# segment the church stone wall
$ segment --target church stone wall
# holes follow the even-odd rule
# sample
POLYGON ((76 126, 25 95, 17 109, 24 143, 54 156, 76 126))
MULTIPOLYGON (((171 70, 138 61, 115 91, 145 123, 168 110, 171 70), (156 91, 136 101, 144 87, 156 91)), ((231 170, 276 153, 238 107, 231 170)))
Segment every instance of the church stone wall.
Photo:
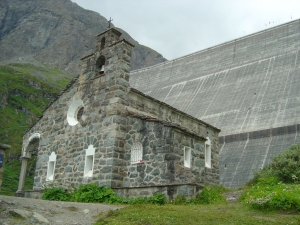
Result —
POLYGON ((97 100, 91 103, 87 92, 93 92, 97 87, 101 86, 100 78, 93 80, 92 84, 87 84, 81 87, 77 83, 47 109, 42 118, 24 137, 25 141, 34 133, 40 133, 41 137, 37 160, 34 184, 34 189, 40 189, 48 185, 61 186, 67 188, 72 185, 76 186, 80 183, 87 183, 96 180, 103 184, 110 185, 113 157, 116 153, 114 151, 116 146, 121 145, 118 141, 111 137, 115 134, 115 128, 114 121, 119 119, 117 115, 108 115, 106 108, 106 96, 110 94, 100 90, 98 94, 92 96, 97 100), (85 103, 83 116, 78 125, 70 126, 67 121, 67 112, 70 104, 74 98, 74 94, 82 99, 85 103), (91 144, 95 149, 95 157, 93 178, 84 178, 83 175, 85 160, 85 149, 91 144), (46 177, 49 155, 54 151, 57 157, 55 168, 55 176, 53 181, 46 182, 46 177))
POLYGON ((142 186, 147 186, 173 184, 195 184, 202 185, 205 183, 218 184, 219 180, 218 159, 218 151, 213 148, 212 159, 212 169, 205 168, 204 155, 204 139, 189 135, 175 129, 167 126, 158 122, 147 121, 135 118, 131 118, 129 121, 129 131, 126 136, 125 151, 125 172, 129 175, 124 180, 123 187, 142 186), (131 164, 130 157, 132 145, 137 142, 140 142, 143 147, 143 162, 136 164, 131 164), (183 156, 184 158, 184 147, 191 147, 191 167, 189 168, 184 167, 183 156))

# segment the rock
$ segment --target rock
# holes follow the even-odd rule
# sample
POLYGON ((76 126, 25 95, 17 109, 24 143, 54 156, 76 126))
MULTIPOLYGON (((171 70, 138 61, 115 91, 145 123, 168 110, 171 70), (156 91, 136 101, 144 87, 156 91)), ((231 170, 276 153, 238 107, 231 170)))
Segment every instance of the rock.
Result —
POLYGON ((34 211, 33 216, 36 220, 38 220, 39 223, 50 223, 47 219, 40 214, 35 212, 34 211))
POLYGON ((84 209, 83 211, 86 215, 87 213, 88 215, 89 211, 88 209, 84 209))
POLYGON ((0 142, 0 149, 4 150, 9 149, 12 147, 10 146, 5 144, 1 144, 0 142))
POLYGON ((13 215, 17 215, 25 219, 30 218, 32 216, 32 212, 30 212, 26 210, 16 209, 12 209, 14 210, 10 210, 9 213, 13 215))
MULTIPOLYGON (((49 64, 67 71, 71 74, 76 74, 80 72, 80 58, 94 46, 94 36, 106 30, 107 28, 107 20, 99 14, 90 10, 86 10, 71 1, 53 0, 31 0, 29 5, 27 1, 21 0, 1 0, 0 3, 0 61, 11 61, 21 63, 34 62, 36 61, 49 64), (26 45, 21 43, 27 43, 26 45)), ((131 69, 138 69, 166 61, 161 54, 145 46, 141 45, 137 42, 128 34, 120 29, 123 34, 122 37, 131 42, 136 46, 133 50, 132 55, 131 69)), ((36 82, 32 84, 36 86, 36 82)))

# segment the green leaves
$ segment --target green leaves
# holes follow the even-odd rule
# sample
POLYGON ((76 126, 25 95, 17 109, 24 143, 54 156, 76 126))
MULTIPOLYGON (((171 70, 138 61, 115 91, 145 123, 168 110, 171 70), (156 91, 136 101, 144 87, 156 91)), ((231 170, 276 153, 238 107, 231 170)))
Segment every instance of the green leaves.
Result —
POLYGON ((278 182, 278 178, 274 177, 269 178, 261 178, 257 184, 246 190, 244 192, 241 197, 241 199, 246 205, 250 205, 253 209, 275 210, 296 211, 300 211, 300 184, 289 184, 278 182))
POLYGON ((125 198, 120 196, 117 196, 113 190, 107 187, 102 186, 98 186, 95 184, 86 184, 75 190, 71 193, 67 193, 63 188, 57 188, 45 189, 42 199, 46 200, 65 201, 81 202, 90 203, 110 203, 131 204, 135 204, 148 203, 161 205, 166 204, 166 200, 164 195, 160 193, 156 193, 156 194, 150 197, 125 198))
POLYGON ((65 190, 61 188, 54 187, 50 189, 45 189, 42 198, 44 200, 61 201, 69 201, 70 197, 70 196, 65 190))

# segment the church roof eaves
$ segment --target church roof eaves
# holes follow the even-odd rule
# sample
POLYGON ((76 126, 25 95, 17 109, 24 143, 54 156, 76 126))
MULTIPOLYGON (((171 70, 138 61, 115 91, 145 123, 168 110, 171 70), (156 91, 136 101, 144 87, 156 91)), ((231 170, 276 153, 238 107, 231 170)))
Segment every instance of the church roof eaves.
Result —
POLYGON ((156 102, 169 108, 173 110, 190 118, 208 127, 210 127, 217 130, 217 131, 221 132, 221 130, 220 129, 209 124, 184 112, 175 108, 174 107, 169 105, 154 98, 136 89, 131 87, 130 90, 147 98, 151 99, 151 100, 156 102))
POLYGON ((89 54, 81 58, 80 59, 80 60, 84 60, 84 59, 89 57, 93 55, 94 55, 94 53, 90 53, 92 54, 89 54))
POLYGON ((187 133, 190 135, 195 136, 203 140, 207 140, 205 137, 201 136, 194 132, 186 128, 181 126, 178 124, 170 122, 165 120, 159 119, 156 117, 142 113, 140 113, 136 110, 132 110, 130 107, 126 107, 127 110, 129 114, 129 116, 139 118, 143 120, 155 122, 158 122, 164 125, 165 126, 174 128, 186 133, 187 133))
POLYGON ((106 30, 95 36, 96 37, 97 37, 111 30, 113 32, 119 35, 120 37, 122 33, 123 32, 121 32, 116 29, 112 27, 112 28, 106 30))
POLYGON ((130 46, 132 47, 136 47, 134 45, 125 39, 122 39, 118 41, 113 43, 114 44, 109 45, 109 47, 116 45, 123 42, 124 43, 125 43, 130 46))

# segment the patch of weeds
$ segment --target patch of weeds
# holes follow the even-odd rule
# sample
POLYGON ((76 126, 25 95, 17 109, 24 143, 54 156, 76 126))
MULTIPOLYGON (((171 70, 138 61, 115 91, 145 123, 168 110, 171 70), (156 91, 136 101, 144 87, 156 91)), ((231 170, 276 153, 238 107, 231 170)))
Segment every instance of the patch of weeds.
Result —
POLYGON ((13 219, 18 220, 24 220, 24 218, 20 215, 17 213, 13 211, 9 211, 9 213, 12 217, 13 219))
POLYGON ((255 209, 262 210, 282 210, 286 212, 300 212, 300 184, 286 184, 278 181, 278 178, 274 177, 268 178, 260 178, 256 184, 244 191, 240 198, 243 203, 250 206, 255 209))
POLYGON ((75 206, 73 206, 67 207, 68 210, 74 212, 78 211, 78 208, 74 207, 75 206))

